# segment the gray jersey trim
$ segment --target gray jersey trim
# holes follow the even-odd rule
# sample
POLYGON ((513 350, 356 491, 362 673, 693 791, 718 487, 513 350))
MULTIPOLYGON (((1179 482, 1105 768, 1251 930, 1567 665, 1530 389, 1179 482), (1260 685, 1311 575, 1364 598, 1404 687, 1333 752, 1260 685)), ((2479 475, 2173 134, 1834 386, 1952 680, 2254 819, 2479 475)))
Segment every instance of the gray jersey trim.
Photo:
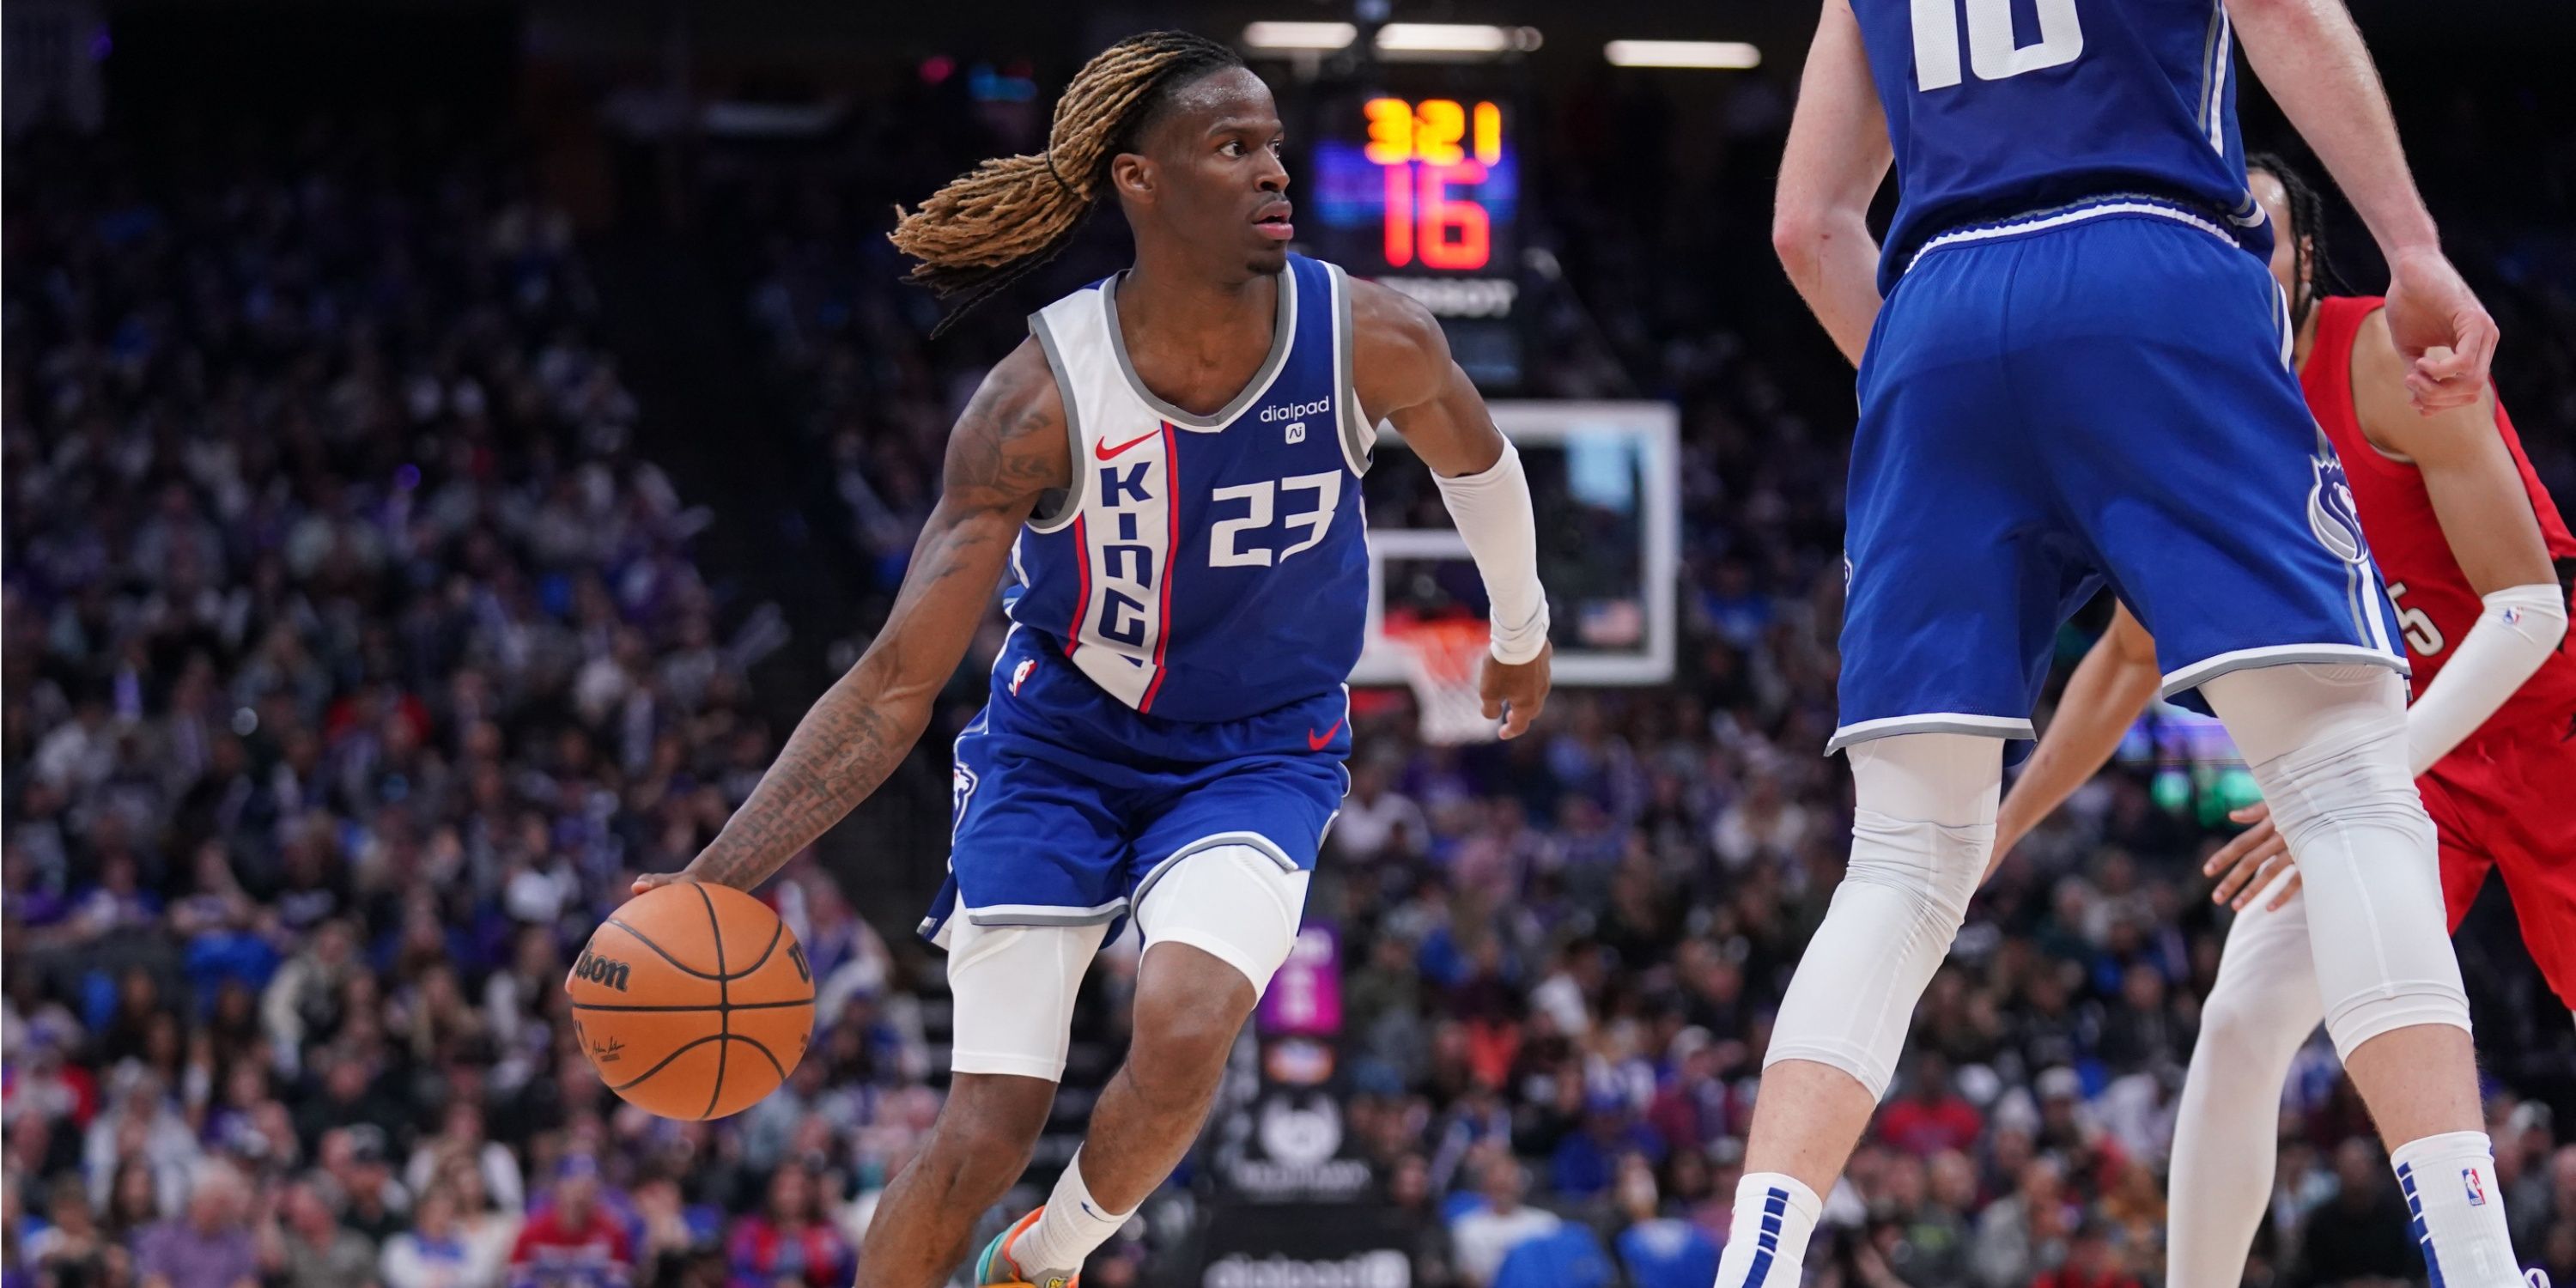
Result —
POLYGON ((1030 330, 1038 340, 1062 401, 1070 454, 1071 486, 1050 498, 1041 498, 1040 510, 1027 521, 1028 529, 1043 534, 1063 530, 1081 513, 1090 472, 1082 467, 1087 444, 1081 427, 1075 391, 1058 342, 1042 312, 1029 317, 1030 330))
POLYGON ((1262 365, 1235 398, 1212 417, 1196 416, 1154 395, 1137 374, 1126 346, 1116 305, 1115 290, 1124 273, 1107 280, 1100 289, 1109 347, 1132 392, 1147 406, 1178 427, 1204 431, 1222 429, 1266 393, 1283 367, 1293 345, 1298 305, 1294 265, 1283 267, 1279 274, 1278 300, 1273 343, 1262 365))

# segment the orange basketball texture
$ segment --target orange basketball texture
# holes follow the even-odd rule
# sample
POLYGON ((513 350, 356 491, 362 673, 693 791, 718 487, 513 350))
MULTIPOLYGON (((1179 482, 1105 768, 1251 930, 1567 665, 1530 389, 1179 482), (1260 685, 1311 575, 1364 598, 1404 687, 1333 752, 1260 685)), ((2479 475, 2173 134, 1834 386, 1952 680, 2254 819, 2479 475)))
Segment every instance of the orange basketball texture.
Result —
POLYGON ((597 930, 567 977, 577 1040, 604 1082, 623 1099, 660 1116, 694 1121, 739 1113, 775 1089, 804 1056, 812 1031, 814 983, 802 946, 768 907, 744 892, 723 886, 678 881, 628 901, 597 930))

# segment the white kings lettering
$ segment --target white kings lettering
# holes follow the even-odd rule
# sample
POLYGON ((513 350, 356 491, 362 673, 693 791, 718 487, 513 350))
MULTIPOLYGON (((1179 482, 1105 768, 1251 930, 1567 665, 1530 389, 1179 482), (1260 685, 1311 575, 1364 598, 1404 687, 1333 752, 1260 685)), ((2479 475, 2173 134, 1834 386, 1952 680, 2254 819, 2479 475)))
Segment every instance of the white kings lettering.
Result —
POLYGON ((1171 537, 1170 462, 1158 435, 1127 460, 1109 460, 1097 465, 1093 501, 1086 516, 1094 592, 1089 606, 1085 643, 1102 643, 1139 660, 1149 659, 1159 626, 1161 585, 1171 537))
POLYGON ((1263 422, 1272 422, 1292 420, 1310 416, 1325 416, 1331 412, 1332 402, 1330 396, 1315 401, 1262 408, 1258 414, 1258 419, 1263 422))

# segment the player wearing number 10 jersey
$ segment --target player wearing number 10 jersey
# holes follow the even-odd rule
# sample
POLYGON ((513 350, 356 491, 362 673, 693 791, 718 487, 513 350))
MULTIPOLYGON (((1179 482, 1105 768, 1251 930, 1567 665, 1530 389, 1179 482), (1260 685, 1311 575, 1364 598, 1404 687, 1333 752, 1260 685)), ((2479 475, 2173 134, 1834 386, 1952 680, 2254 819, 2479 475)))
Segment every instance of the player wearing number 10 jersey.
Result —
POLYGON ((2224 720, 2303 860, 2326 1023, 2416 1200, 2418 1238, 2451 1288, 2499 1288, 2518 1281, 2478 1105, 2465 994, 2440 916, 2432 830, 2406 768, 2402 653, 2337 454, 2300 401, 2286 301, 2263 264, 2272 233, 2248 190, 2234 112, 2237 46, 2354 201, 2393 265, 2386 313, 2418 408, 2462 407, 2482 396, 2495 327, 2440 252, 2358 34, 2333 0, 1824 0, 1781 170, 1774 242, 1799 290, 1861 374, 1849 498, 1839 728, 1857 787, 1851 861, 1777 1014, 1717 1288, 1795 1284, 1820 1204, 1888 1086, 1913 1008, 1956 933, 1994 845, 2005 750, 2024 743, 2056 628, 2106 585, 2153 631, 2166 692, 2198 694, 2224 720), (1900 200, 1882 252, 1865 219, 1892 163, 1900 200))
POLYGON ((1490 594, 1494 636, 1482 696, 1508 738, 1535 719, 1548 689, 1548 614, 1536 571, 1535 528, 1524 473, 1426 311, 1406 298, 1294 253, 1278 112, 1268 89, 1227 45, 1161 31, 1120 41, 1081 69, 1058 102, 1045 154, 992 160, 943 189, 895 231, 921 282, 971 304, 1062 250, 1094 202, 1116 200, 1135 239, 1133 267, 1047 306, 969 402, 949 443, 942 491, 887 623, 856 667, 817 702, 745 805, 679 878, 754 886, 869 793, 918 738, 1007 569, 1010 630, 990 675, 987 704, 957 740, 949 879, 924 930, 947 949, 955 1015, 951 1089, 925 1149, 889 1186, 859 1255, 859 1288, 933 1288, 954 1271, 974 1223, 1017 1179, 1050 1112, 1081 976, 1101 943, 1131 917, 1143 935, 1128 1059, 1090 1109, 1090 1133, 1046 1203, 987 1243, 974 1280, 1062 1288, 1178 1161, 1199 1130, 1237 1032, 1298 933, 1308 873, 1343 793, 1350 735, 1344 682, 1362 644, 1369 572, 1357 490, 1378 421, 1391 421, 1431 470, 1490 594))

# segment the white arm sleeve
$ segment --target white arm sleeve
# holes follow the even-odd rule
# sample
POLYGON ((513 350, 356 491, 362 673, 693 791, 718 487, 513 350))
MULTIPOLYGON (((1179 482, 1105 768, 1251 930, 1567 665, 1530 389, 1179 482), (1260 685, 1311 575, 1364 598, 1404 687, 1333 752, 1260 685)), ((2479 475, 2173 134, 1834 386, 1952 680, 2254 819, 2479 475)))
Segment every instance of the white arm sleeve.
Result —
POLYGON ((1501 458, 1483 473, 1457 477, 1434 476, 1443 500, 1480 573, 1491 604, 1491 653, 1497 661, 1516 665, 1533 661, 1546 644, 1550 621, 1546 598, 1537 573, 1534 513, 1525 474, 1516 447, 1506 441, 1501 458))
POLYGON ((2484 609, 2449 661, 2407 713, 2407 738, 2410 772, 2419 776, 2493 715, 2556 649, 2569 628, 2568 601, 2560 587, 2549 582, 2504 588, 2483 597, 2484 609))

